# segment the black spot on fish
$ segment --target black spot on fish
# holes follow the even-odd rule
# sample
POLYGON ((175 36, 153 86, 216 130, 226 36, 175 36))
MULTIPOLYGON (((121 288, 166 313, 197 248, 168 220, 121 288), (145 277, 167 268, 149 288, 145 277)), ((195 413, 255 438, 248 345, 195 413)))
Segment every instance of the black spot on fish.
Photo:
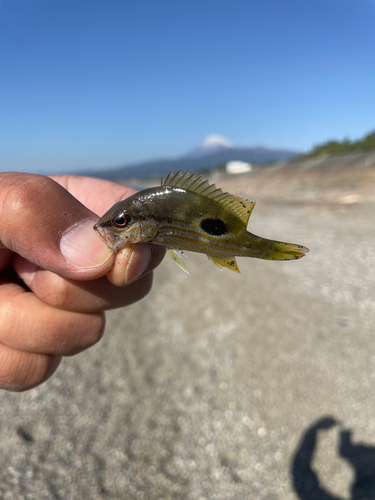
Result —
POLYGON ((172 217, 169 215, 168 214, 167 221, 170 225, 172 222, 172 217))
POLYGON ((227 233, 228 231, 226 224, 221 220, 219 219, 212 219, 209 218, 202 220, 201 225, 202 229, 207 233, 211 235, 215 235, 219 236, 227 233))
POLYGON ((250 249, 252 247, 252 243, 247 243, 246 242, 245 247, 250 249))

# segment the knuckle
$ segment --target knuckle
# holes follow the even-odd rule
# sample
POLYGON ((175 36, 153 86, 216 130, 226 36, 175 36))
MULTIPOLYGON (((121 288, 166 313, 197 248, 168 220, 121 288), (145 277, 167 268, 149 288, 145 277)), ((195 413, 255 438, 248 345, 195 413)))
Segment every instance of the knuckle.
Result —
POLYGON ((11 390, 18 392, 22 392, 28 390, 41 384, 44 382, 53 374, 60 362, 60 358, 58 357, 39 354, 30 354, 28 357, 28 362, 21 365, 17 374, 13 377, 13 381, 15 388, 11 390))
POLYGON ((85 337, 85 341, 86 347, 90 347, 100 341, 104 333, 105 325, 105 317, 104 313, 91 313, 86 316, 89 316, 87 328, 87 332, 85 337))
POLYGON ((38 281, 40 281, 39 285, 35 291, 42 300, 53 307, 59 309, 65 309, 70 306, 72 301, 71 284, 66 279, 61 276, 49 271, 41 270, 37 272, 37 280, 35 285, 38 285, 38 281))
POLYGON ((3 198, 3 202, 7 209, 13 212, 17 212, 24 209, 25 206, 29 207, 31 202, 40 196, 44 196, 53 189, 54 184, 56 183, 47 177, 33 174, 15 174, 3 180, 3 189, 5 186, 5 194, 3 198))
POLYGON ((12 174, 14 175, 4 177, 0 175, 1 204, 0 209, 2 225, 2 233, 1 238, 3 243, 17 252, 19 245, 23 245, 26 237, 23 230, 15 231, 15 227, 41 230, 41 220, 45 221, 45 214, 51 205, 52 200, 57 201, 56 188, 57 184, 49 178, 43 176, 31 174, 12 174))
POLYGON ((0 349, 0 387, 5 390, 16 392, 21 392, 32 388, 42 383, 50 377, 56 369, 60 361, 60 358, 19 351, 1 344, 0 349))
POLYGON ((104 313, 78 313, 80 316, 80 335, 71 340, 70 345, 65 347, 64 352, 61 352, 62 355, 69 356, 74 355, 93 346, 95 344, 100 341, 104 333, 105 325, 105 317, 104 313))

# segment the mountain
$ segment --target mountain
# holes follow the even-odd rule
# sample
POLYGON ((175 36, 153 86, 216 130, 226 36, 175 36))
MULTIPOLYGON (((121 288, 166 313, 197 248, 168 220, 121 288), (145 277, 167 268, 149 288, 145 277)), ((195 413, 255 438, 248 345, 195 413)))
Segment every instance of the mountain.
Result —
POLYGON ((200 146, 181 157, 160 159, 131 164, 116 168, 103 169, 96 171, 84 172, 83 174, 109 179, 137 178, 160 177, 166 177, 171 170, 178 171, 182 169, 198 172, 204 169, 214 169, 230 161, 241 161, 260 164, 265 163, 271 163, 288 160, 301 153, 284 149, 274 149, 262 147, 245 148, 241 147, 237 147, 233 145, 223 137, 218 135, 211 135, 206 138, 200 146))
POLYGON ((190 159, 195 159, 202 158, 206 156, 224 151, 230 149, 234 147, 226 138, 220 135, 208 135, 205 139, 200 146, 194 149, 183 157, 190 159))

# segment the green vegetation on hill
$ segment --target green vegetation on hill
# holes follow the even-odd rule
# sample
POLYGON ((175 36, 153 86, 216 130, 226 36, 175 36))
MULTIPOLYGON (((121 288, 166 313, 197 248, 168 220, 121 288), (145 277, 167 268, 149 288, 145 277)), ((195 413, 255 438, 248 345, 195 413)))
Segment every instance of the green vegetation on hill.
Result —
POLYGON ((322 155, 332 155, 345 154, 355 152, 370 150, 375 150, 375 130, 367 135, 363 138, 359 140, 351 142, 351 141, 345 138, 342 142, 334 140, 330 140, 324 143, 316 145, 311 152, 304 155, 301 155, 293 159, 293 161, 299 160, 298 161, 322 155))

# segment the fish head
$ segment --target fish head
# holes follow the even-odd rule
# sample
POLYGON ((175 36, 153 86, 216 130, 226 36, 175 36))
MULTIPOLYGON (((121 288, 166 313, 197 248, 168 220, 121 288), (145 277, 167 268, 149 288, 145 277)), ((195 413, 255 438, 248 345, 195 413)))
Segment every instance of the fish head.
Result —
POLYGON ((143 241, 149 241, 152 228, 149 219, 142 214, 142 207, 133 196, 114 205, 109 211, 104 214, 98 222, 94 225, 94 229, 107 245, 111 249, 116 253, 127 245, 138 243, 143 241))

